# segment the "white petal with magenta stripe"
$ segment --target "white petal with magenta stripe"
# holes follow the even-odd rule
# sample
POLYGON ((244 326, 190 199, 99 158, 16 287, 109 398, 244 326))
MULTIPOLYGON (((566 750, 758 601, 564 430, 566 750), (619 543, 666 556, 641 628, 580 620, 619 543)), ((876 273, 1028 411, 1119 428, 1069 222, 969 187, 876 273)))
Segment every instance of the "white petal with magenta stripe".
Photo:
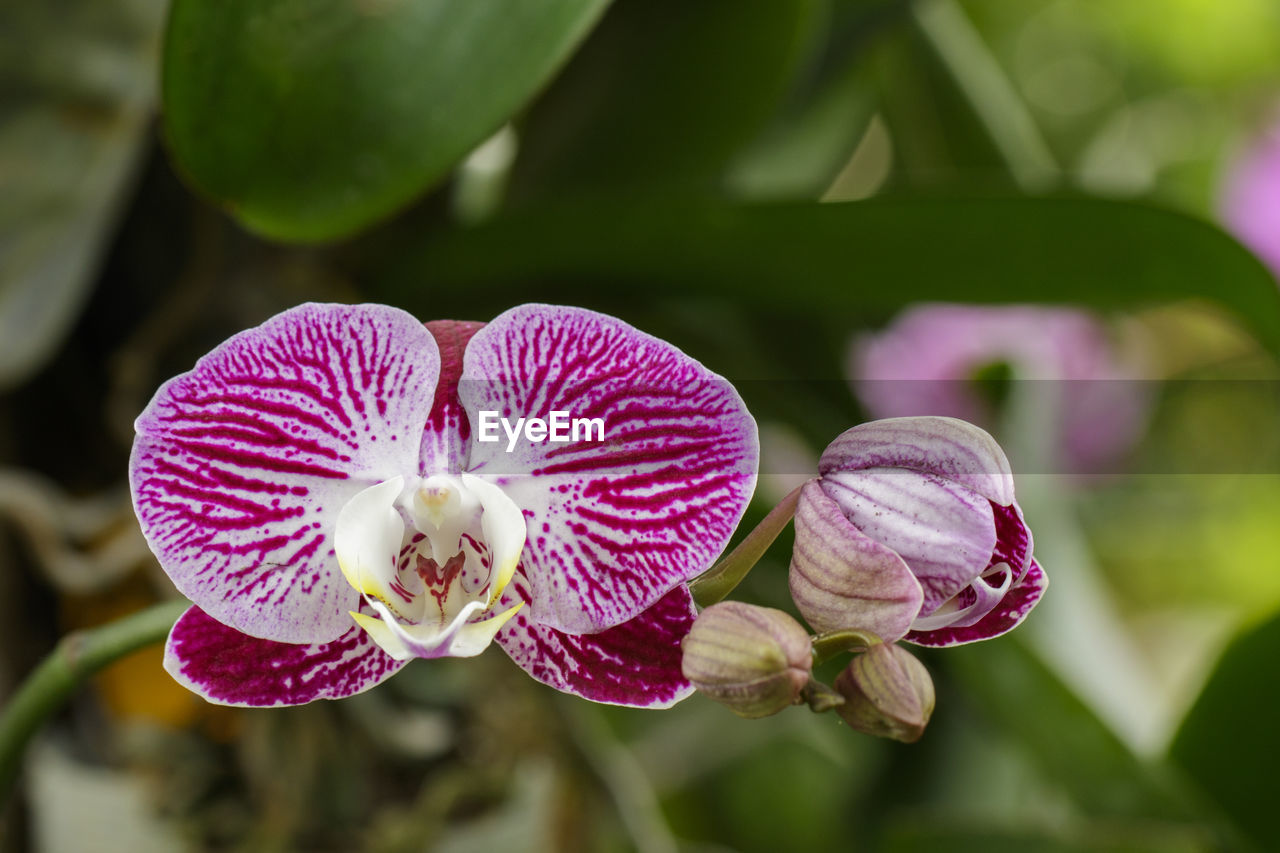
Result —
POLYGON ((180 591, 218 621, 251 636, 288 643, 326 643, 348 632, 359 595, 342 575, 333 553, 332 535, 340 509, 361 490, 402 473, 417 471, 419 448, 440 368, 435 340, 418 321, 405 312, 384 306, 307 304, 281 314, 230 339, 199 361, 194 369, 165 383, 139 418, 129 473, 135 508, 153 552, 180 591))
MULTIPOLYGON (((522 611, 498 633, 497 641, 513 661, 537 680, 556 689, 597 702, 645 708, 667 708, 691 694, 694 688, 683 675, 681 641, 689 633, 697 614, 688 586, 681 583, 632 620, 598 633, 577 635, 565 633, 533 621, 526 611, 522 611)), ((522 576, 517 575, 503 601, 518 601, 529 596, 522 576)))
POLYGON ((981 575, 989 566, 998 540, 991 501, 959 483, 909 469, 874 468, 828 474, 820 482, 821 490, 837 503, 842 513, 863 534, 895 551, 906 563, 923 587, 924 601, 921 614, 927 616, 981 575))
POLYGON ((998 504, 1006 506, 1014 501, 1013 475, 1007 457, 989 433, 974 425, 954 418, 922 416, 885 419, 861 424, 842 433, 824 450, 818 467, 821 475, 871 468, 906 468, 958 482, 998 504))
POLYGON ((473 440, 470 471, 501 488, 525 512, 529 535, 522 562, 528 580, 531 621, 572 634, 596 632, 633 619, 681 583, 705 570, 720 553, 747 506, 757 477, 758 443, 755 424, 732 385, 671 345, 611 317, 578 308, 528 305, 507 311, 474 335, 467 348, 459 394, 474 425, 485 409, 509 418, 534 417, 549 420, 556 411, 579 425, 578 437, 563 441, 529 441, 522 435, 509 453, 507 440, 489 443, 473 440))

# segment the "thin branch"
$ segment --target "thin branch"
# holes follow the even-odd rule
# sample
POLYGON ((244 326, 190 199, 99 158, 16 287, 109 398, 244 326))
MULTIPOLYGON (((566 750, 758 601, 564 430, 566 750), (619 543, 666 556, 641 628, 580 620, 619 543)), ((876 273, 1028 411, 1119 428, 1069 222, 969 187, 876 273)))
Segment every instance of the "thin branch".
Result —
POLYGON ((635 849, 641 853, 676 853, 679 847, 664 816, 655 791, 642 766, 626 745, 619 741, 594 709, 586 707, 579 700, 560 697, 569 725, 567 730, 571 739, 592 772, 604 786, 635 849))
POLYGON ((136 650, 163 641, 176 620, 191 605, 186 600, 176 600, 162 603, 97 628, 74 632, 64 637, 53 650, 24 681, 0 713, 0 803, 7 802, 21 771, 23 756, 28 742, 50 716, 64 705, 84 679, 136 650))
POLYGON ((1014 179, 1023 190, 1034 191, 1050 188, 1060 176, 1060 170, 1050 149, 1028 109, 975 27, 955 0, 923 0, 912 5, 912 17, 922 34, 975 112, 991 140, 1005 161, 1014 179))
POLYGON ((716 564, 690 583, 690 588, 697 603, 702 608, 723 600, 746 576, 793 517, 803 485, 789 493, 739 544, 736 548, 716 564))
POLYGON ((811 638, 813 652, 815 663, 821 663, 842 652, 861 652, 883 641, 872 632, 855 629, 839 629, 822 633, 811 638))

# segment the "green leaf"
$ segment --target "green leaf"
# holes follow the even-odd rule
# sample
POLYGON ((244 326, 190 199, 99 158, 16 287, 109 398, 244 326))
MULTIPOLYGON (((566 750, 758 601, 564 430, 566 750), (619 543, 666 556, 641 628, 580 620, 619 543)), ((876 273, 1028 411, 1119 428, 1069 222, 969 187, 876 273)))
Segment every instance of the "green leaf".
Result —
POLYGON ((1009 733, 1021 746, 1028 758, 1042 769, 1046 777, 1063 788, 1086 814, 1102 817, 1139 817, 1187 820, 1187 802, 1155 768, 1143 763, 1061 682, 1014 635, 990 642, 946 650, 945 660, 989 719, 1009 733))
POLYGON ((413 0, 176 0, 172 9, 164 55, 162 91, 166 133, 175 161, 197 189, 224 205, 248 227, 267 236, 287 240, 322 240, 345 236, 395 211, 421 193, 508 119, 547 80, 599 17, 608 0, 413 0))
POLYGON ((931 817, 918 814, 891 822, 880 849, 885 853, 931 853, 942 850, 952 853, 1083 853, 1206 853, 1220 849, 1206 833, 1196 827, 1155 822, 1072 822, 1060 827, 1016 827, 985 826, 981 820, 931 817))
POLYGON ((732 156, 760 131, 777 109, 816 42, 827 5, 823 0, 701 0, 697 3, 620 0, 531 113, 521 131, 523 142, 514 180, 517 197, 598 191, 607 186, 654 191, 674 187, 711 187, 732 156))
POLYGON ((799 105, 778 115, 767 130, 736 158, 727 176, 727 184, 741 197, 759 200, 820 198, 849 160, 874 115, 876 103, 862 54, 854 50, 846 65, 799 105))
POLYGON ((1228 647, 1181 726, 1171 746, 1170 758, 1184 769, 1231 819, 1258 843, 1260 849, 1280 850, 1280 823, 1276 822, 1274 787, 1277 757, 1280 753, 1280 728, 1276 724, 1276 710, 1280 705, 1280 681, 1275 676, 1276 661, 1280 659, 1280 613, 1262 625, 1240 636, 1228 647))
POLYGON ((1189 216, 1130 203, 1081 198, 1031 199, 887 198, 840 204, 737 205, 687 202, 565 207, 507 216, 475 229, 441 232, 390 262, 380 295, 432 317, 452 293, 474 300, 480 292, 498 303, 527 296, 531 282, 543 283, 538 298, 605 304, 696 292, 756 308, 823 316, 863 324, 917 301, 1081 303, 1102 308, 1123 308, 1192 297, 1214 300, 1231 310, 1274 353, 1280 354, 1280 293, 1273 278, 1254 257, 1214 226, 1189 216))
POLYGON ((7 4, 0 8, 0 32, 5 33, 0 59, 0 183, 4 194, 0 210, 0 391, 17 385, 37 370, 57 351, 90 296, 90 289, 147 142, 155 98, 153 73, 164 9, 161 0, 134 2, 76 0, 57 4, 7 4))

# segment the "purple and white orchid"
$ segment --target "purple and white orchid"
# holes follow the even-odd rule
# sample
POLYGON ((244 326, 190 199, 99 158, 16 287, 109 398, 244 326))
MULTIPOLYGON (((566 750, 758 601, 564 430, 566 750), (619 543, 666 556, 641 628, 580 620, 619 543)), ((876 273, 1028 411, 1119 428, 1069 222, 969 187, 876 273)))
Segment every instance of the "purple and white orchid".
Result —
POLYGON ((213 702, 251 706, 287 705, 356 694, 389 677, 409 659, 476 655, 494 641, 536 680, 591 700, 644 707, 667 707, 692 692, 681 672, 680 642, 696 615, 686 582, 712 564, 738 523, 754 489, 758 457, 756 426, 732 386, 672 346, 607 316, 575 307, 517 306, 489 323, 422 322, 391 306, 306 304, 233 337, 161 388, 137 421, 130 473, 135 509, 158 562, 194 605, 176 622, 166 648, 165 666, 178 681, 213 702), (556 410, 603 421, 602 441, 553 442, 544 440, 481 442, 475 432, 479 412, 543 419, 556 410))
POLYGON ((1019 624, 1043 595, 1048 579, 1032 555, 1032 537, 1015 500, 1012 474, 1005 454, 988 433, 964 421, 940 417, 908 417, 869 422, 845 431, 826 448, 819 463, 820 477, 803 485, 795 516, 795 546, 790 573, 790 587, 795 604, 811 626, 820 631, 855 629, 874 632, 888 644, 901 639, 925 646, 951 646, 999 636, 1019 624))

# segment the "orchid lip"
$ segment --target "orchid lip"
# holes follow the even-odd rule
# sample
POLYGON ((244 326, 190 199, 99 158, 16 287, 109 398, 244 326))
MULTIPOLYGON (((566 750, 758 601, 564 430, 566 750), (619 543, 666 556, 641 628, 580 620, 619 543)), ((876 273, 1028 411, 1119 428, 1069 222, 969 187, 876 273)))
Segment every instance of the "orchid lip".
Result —
POLYGON ((400 661, 413 657, 470 656, 481 653, 522 604, 497 613, 491 612, 516 570, 527 537, 523 513, 499 487, 466 472, 460 476, 434 474, 424 478, 398 476, 366 488, 351 499, 340 512, 334 535, 334 547, 339 566, 348 582, 360 593, 374 614, 351 612, 351 616, 385 652, 400 661))
POLYGON ((950 627, 969 627, 978 622, 999 605, 1012 586, 1014 579, 1013 573, 1007 563, 1000 563, 973 581, 970 585, 927 616, 916 617, 910 628, 915 631, 927 631, 950 627), (966 591, 973 591, 972 601, 965 603, 961 600, 966 591), (987 581, 988 577, 996 577, 999 582, 994 586, 987 581))

